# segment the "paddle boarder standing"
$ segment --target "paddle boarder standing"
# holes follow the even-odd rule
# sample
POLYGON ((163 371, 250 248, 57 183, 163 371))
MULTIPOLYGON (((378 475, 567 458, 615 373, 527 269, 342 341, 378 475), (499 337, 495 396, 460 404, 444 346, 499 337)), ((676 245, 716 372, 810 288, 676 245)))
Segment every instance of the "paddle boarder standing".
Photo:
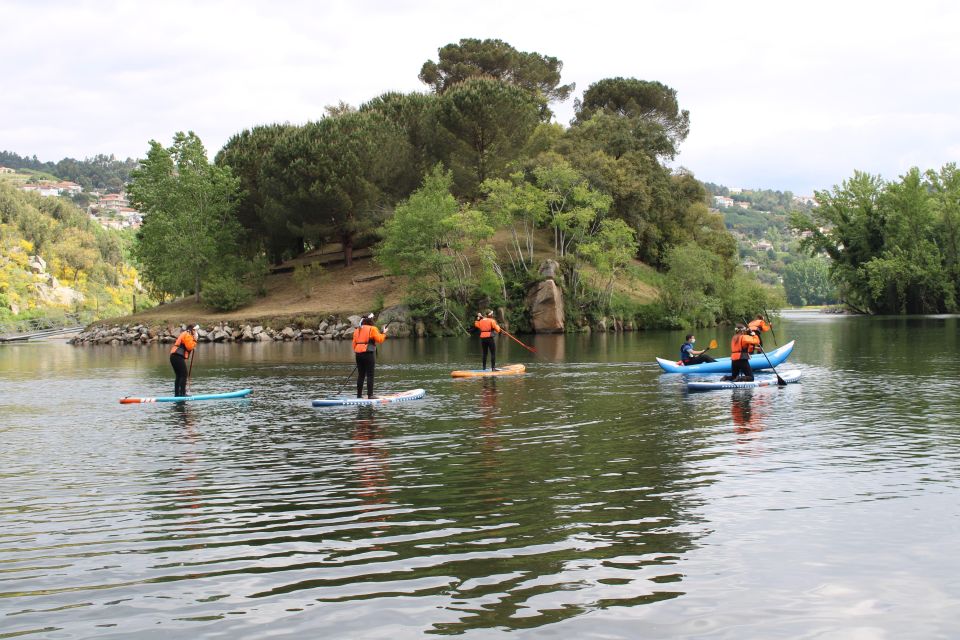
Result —
POLYGON ((475 323, 475 327, 479 330, 482 349, 482 370, 486 369, 487 354, 490 353, 491 367, 492 372, 496 370, 496 344, 494 335, 503 332, 494 318, 494 312, 488 309, 484 314, 478 313, 475 323))
POLYGON ((753 381, 754 377, 749 361, 751 354, 760 342, 759 338, 743 324, 738 323, 731 343, 731 380, 738 381, 753 381))
POLYGON ((376 345, 383 343, 386 338, 387 328, 385 327, 382 334, 374 325, 372 312, 362 319, 359 327, 353 333, 353 347, 358 371, 357 384, 357 398, 362 398, 362 392, 365 378, 367 387, 367 398, 373 399, 373 391, 376 345))
POLYGON ((170 361, 175 374, 175 397, 187 397, 186 385, 189 376, 186 362, 190 357, 197 344, 200 326, 194 324, 190 329, 182 331, 171 348, 170 355, 170 361))

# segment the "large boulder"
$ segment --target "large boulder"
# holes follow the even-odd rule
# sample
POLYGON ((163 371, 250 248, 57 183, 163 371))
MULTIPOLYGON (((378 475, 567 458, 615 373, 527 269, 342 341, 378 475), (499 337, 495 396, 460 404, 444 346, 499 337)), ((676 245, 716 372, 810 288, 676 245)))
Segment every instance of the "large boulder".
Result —
POLYGON ((544 278, 556 279, 560 266, 558 262, 552 259, 547 259, 541 263, 539 270, 540 276, 544 278))
POLYGON ((526 301, 531 314, 533 328, 535 333, 562 333, 564 329, 565 318, 562 291, 551 278, 538 283, 529 290, 526 301))
POLYGON ((352 328, 359 327, 363 316, 357 315, 351 315, 346 318, 352 328))
POLYGON ((396 305, 385 309, 380 313, 377 319, 377 323, 383 328, 387 329, 391 337, 402 338, 407 338, 414 334, 415 328, 411 318, 409 305, 396 305))

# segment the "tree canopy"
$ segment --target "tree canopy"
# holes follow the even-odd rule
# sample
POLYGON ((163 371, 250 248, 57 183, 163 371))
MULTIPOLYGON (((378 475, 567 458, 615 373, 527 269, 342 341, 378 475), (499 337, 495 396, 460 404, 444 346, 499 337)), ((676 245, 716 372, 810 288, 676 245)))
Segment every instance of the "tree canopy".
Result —
POLYGON ((534 52, 522 52, 500 39, 477 39, 465 38, 455 44, 451 43, 439 49, 437 62, 429 60, 423 64, 419 76, 420 80, 431 86, 437 94, 443 94, 456 85, 472 78, 490 78, 520 87, 536 98, 541 105, 541 114, 548 118, 550 114, 546 107, 549 102, 566 100, 575 88, 575 84, 560 85, 563 63, 555 57, 547 56, 534 52))

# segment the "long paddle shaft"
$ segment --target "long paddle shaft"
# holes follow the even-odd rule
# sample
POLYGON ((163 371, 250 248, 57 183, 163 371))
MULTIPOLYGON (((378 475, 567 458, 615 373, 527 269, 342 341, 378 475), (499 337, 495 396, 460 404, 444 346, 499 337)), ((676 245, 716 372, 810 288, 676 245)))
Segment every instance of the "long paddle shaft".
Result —
POLYGON ((503 333, 515 341, 529 351, 536 354, 536 349, 525 344, 519 340, 511 334, 505 330, 502 330, 503 333))
POLYGON ((350 373, 340 386, 335 395, 335 396, 339 396, 343 389, 352 377, 354 373, 357 369, 356 363, 354 367, 350 373))
MULTIPOLYGON (((777 372, 765 350, 761 347, 759 347, 765 358, 770 366, 776 377, 778 386, 786 386, 787 383, 782 378, 777 372)), ((749 324, 745 322, 745 325, 749 324)))
POLYGON ((768 311, 764 308, 765 317, 770 328, 771 333, 774 340, 775 346, 779 346, 772 324, 769 323, 770 315, 768 311))
POLYGON ((191 354, 190 360, 190 364, 188 370, 188 378, 186 384, 186 391, 189 395, 190 382, 192 374, 192 367, 197 355, 196 347, 191 354))

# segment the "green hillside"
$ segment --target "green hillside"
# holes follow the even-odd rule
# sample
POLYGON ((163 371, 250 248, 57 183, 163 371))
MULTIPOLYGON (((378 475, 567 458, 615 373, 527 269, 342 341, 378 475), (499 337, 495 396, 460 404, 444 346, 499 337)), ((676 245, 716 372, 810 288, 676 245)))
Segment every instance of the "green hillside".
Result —
POLYGON ((11 179, 0 180, 0 322, 66 313, 79 313, 85 320, 122 315, 132 310, 138 285, 137 272, 126 260, 127 249, 132 240, 131 233, 105 229, 70 202, 62 198, 45 198, 18 190, 11 179))

